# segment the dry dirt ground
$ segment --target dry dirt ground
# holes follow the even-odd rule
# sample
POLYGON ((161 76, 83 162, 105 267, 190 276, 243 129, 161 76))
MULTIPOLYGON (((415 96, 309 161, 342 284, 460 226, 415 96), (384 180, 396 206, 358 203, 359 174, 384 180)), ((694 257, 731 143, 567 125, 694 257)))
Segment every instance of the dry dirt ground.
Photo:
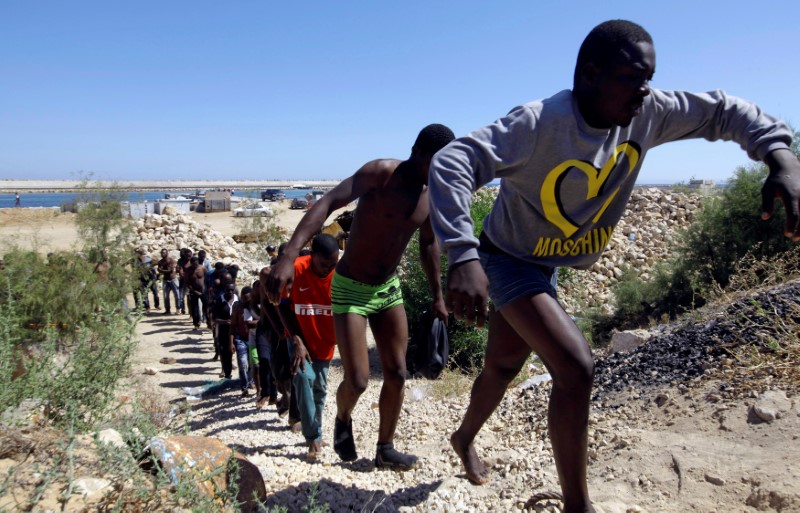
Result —
MULTIPOLYGON (((322 482, 322 498, 330 500, 332 511, 359 510, 366 504, 376 511, 522 511, 527 497, 540 491, 558 489, 545 429, 547 384, 528 392, 511 388, 498 412, 511 412, 491 418, 475 442, 479 452, 492 466, 491 483, 479 488, 468 483, 446 440, 464 414, 472 380, 451 378, 450 393, 435 393, 435 384, 409 381, 397 442, 400 448, 413 448, 422 460, 421 469, 404 473, 372 472, 368 461, 344 465, 329 450, 317 464, 305 462, 302 435, 290 432, 272 409, 256 410, 250 400, 241 399, 235 387, 194 404, 186 421, 194 433, 218 437, 253 457, 266 475, 271 504, 297 509, 297 496, 308 496, 307 482, 322 482), (428 395, 426 399, 415 401, 419 389, 428 395), (533 400, 522 401, 523 394, 533 393, 533 400)), ((623 391, 592 405, 589 484, 593 499, 604 512, 705 512, 800 511, 800 439, 800 406, 794 396, 791 411, 771 423, 752 423, 751 408, 755 397, 721 400, 717 394, 719 380, 702 380, 680 391, 675 387, 641 393, 623 391)), ((211 361, 213 351, 210 333, 192 331, 190 317, 150 311, 137 327, 141 340, 133 366, 129 393, 156 392, 164 401, 185 402, 184 389, 218 379, 219 363, 211 361), (144 374, 146 366, 159 370, 155 375, 144 374), (173 358, 175 363, 161 364, 162 358, 173 358)), ((0 211, 0 241, 40 248, 67 249, 77 240, 72 215, 25 209, 0 211)), ((381 378, 377 371, 353 417, 361 419, 356 436, 360 448, 374 445, 377 411, 374 407, 381 378)), ((324 439, 330 443, 335 388, 341 379, 341 369, 336 358, 331 369, 324 439)), ((226 235, 236 234, 237 224, 228 212, 195 216, 226 235)), ((279 212, 279 223, 293 229, 303 212, 279 212)), ((753 394, 769 389, 769 383, 754 384, 753 394)))

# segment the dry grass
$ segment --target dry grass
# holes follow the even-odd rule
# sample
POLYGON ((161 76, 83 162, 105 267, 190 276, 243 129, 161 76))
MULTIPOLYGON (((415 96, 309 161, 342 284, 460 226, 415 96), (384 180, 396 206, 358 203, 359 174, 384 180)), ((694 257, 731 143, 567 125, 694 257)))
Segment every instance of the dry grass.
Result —
POLYGON ((743 313, 735 321, 743 333, 755 333, 755 335, 724 346, 733 360, 724 365, 722 370, 727 376, 743 385, 743 390, 761 391, 765 388, 780 387, 790 391, 800 391, 800 314, 800 304, 788 303, 789 313, 783 315, 766 305, 755 305, 752 313, 743 313))
POLYGON ((459 370, 445 369, 439 378, 432 381, 430 389, 432 398, 436 400, 459 397, 470 392, 472 384, 476 376, 475 374, 466 374, 459 370))

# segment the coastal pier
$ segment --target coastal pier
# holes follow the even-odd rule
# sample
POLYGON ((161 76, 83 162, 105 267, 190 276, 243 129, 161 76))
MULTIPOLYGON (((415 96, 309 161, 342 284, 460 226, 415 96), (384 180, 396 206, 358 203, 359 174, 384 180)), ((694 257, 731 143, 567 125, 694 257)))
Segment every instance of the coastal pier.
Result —
POLYGON ((186 191, 223 189, 224 190, 246 190, 303 188, 328 190, 338 184, 340 180, 143 180, 139 181, 135 180, 19 180, 9 179, 0 181, 0 193, 18 193, 78 192, 101 189, 111 189, 125 191, 186 191))

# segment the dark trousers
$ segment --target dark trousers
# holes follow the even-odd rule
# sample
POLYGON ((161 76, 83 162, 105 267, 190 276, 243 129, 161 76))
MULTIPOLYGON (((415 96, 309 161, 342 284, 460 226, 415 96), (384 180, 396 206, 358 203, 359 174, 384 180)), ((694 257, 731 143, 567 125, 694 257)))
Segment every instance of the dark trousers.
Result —
POLYGON ((177 278, 173 280, 162 280, 162 286, 164 298, 165 310, 168 314, 171 311, 170 292, 174 295, 176 308, 179 308, 182 303, 182 301, 179 295, 177 278))
POLYGON ((202 320, 202 312, 200 308, 200 302, 201 296, 200 296, 191 292, 190 291, 188 301, 189 299, 189 305, 190 313, 192 317, 194 326, 199 327, 202 320))
POLYGON ((300 421, 300 413, 293 390, 291 368, 291 363, 288 345, 290 342, 286 339, 276 337, 278 342, 272 345, 272 356, 271 367, 275 380, 277 390, 285 396, 289 401, 289 422, 300 421))
POLYGON ((261 391, 260 397, 264 398, 273 399, 273 400, 277 398, 277 390, 274 378, 271 371, 270 360, 259 356, 259 366, 258 366, 261 391))
POLYGON ((260 398, 277 399, 277 391, 271 365, 272 355, 272 345, 269 340, 270 333, 263 325, 259 325, 256 330, 256 345, 258 356, 258 364, 260 391, 260 398))
POLYGON ((233 354, 230 347, 230 331, 228 325, 218 325, 217 330, 218 335, 215 341, 217 345, 223 372, 226 378, 229 379, 232 377, 233 363, 233 354))
POLYGON ((134 291, 134 297, 137 308, 142 306, 146 309, 150 309, 149 292, 152 292, 154 297, 154 305, 157 310, 160 306, 160 301, 157 286, 155 282, 142 283, 140 287, 134 291))
POLYGON ((208 319, 208 313, 207 298, 205 293, 204 293, 200 296, 201 308, 201 321, 207 321, 208 319))

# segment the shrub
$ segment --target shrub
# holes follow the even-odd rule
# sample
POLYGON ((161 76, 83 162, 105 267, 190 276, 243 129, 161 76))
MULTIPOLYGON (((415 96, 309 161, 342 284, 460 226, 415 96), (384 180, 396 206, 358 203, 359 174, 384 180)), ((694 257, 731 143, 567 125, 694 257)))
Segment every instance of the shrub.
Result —
MULTIPOLYGON (((777 205, 772 219, 765 221, 760 220, 761 188, 769 171, 765 164, 738 168, 726 189, 720 195, 707 198, 702 210, 683 236, 677 241, 674 258, 658 267, 654 278, 645 283, 634 275, 627 275, 615 286, 614 293, 618 310, 615 316, 619 324, 624 325, 643 321, 647 318, 674 317, 682 312, 702 305, 718 291, 727 287, 735 273, 740 271, 743 260, 747 260, 749 269, 755 269, 754 262, 778 259, 789 261, 784 256, 794 248, 790 239, 784 237, 785 209, 777 205)), ((800 132, 795 134, 793 150, 797 155, 800 143, 800 132)), ((765 280, 768 273, 760 272, 765 280)))
POLYGON ((126 298, 134 283, 130 264, 133 253, 130 242, 131 228, 121 214, 120 204, 109 199, 113 193, 101 193, 101 200, 89 201, 76 218, 81 239, 80 253, 58 252, 46 256, 12 247, 3 257, 4 265, 0 273, 0 411, 19 405, 25 398, 41 399, 49 416, 57 422, 73 422, 78 429, 86 428, 102 416, 113 397, 117 381, 128 369, 136 343, 134 332, 137 317, 127 309, 126 298))
MULTIPOLYGON (((419 243, 418 234, 414 234, 402 258, 398 271, 401 276, 401 284, 409 325, 409 332, 412 336, 419 328, 423 313, 430 308, 431 298, 429 285, 424 271, 419 263, 419 243)), ((451 316, 448 326, 451 359, 450 364, 469 371, 481 367, 487 341, 487 330, 474 328, 461 321, 457 321, 451 316)), ((474 194, 471 215, 475 225, 475 236, 480 233, 483 220, 492 208, 496 194, 496 188, 483 188, 474 194)), ((442 276, 446 276, 448 266, 446 256, 442 255, 440 264, 442 276)), ((411 360, 415 347, 408 347, 409 369, 414 369, 411 360)))
POLYGON ((785 220, 785 210, 777 207, 772 220, 760 221, 761 187, 768 171, 765 165, 737 169, 729 187, 720 196, 708 199, 697 219, 689 228, 680 244, 682 263, 695 274, 696 286, 701 287, 714 283, 723 288, 727 286, 737 262, 747 254, 755 249, 757 258, 770 258, 791 248, 791 240, 783 236, 785 220))

